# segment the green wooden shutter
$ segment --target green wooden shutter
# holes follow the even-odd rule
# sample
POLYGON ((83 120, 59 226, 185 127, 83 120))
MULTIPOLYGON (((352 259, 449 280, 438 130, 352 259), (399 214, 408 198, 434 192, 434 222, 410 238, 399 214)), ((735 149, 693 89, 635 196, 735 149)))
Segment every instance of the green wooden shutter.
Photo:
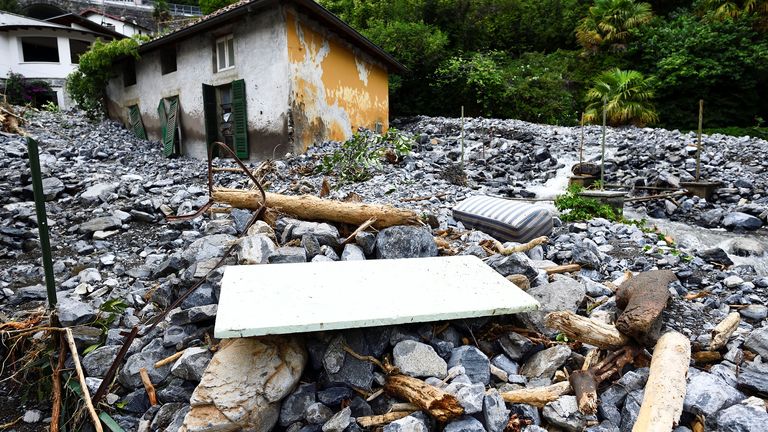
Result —
POLYGON ((136 136, 142 139, 146 139, 147 138, 138 105, 134 105, 129 107, 129 118, 131 125, 133 131, 136 136))
POLYGON ((244 80, 232 81, 232 111, 234 119, 234 141, 235 151, 238 157, 242 159, 247 159, 249 155, 248 140, 247 119, 245 91, 245 85, 244 80))
POLYGON ((166 134, 167 113, 166 112, 165 99, 161 98, 157 108, 159 121, 161 129, 160 141, 163 143, 165 142, 166 134))
POLYGON ((206 136, 206 141, 209 146, 218 139, 218 125, 217 112, 215 88, 214 86, 203 84, 202 87, 203 101, 204 121, 206 136))
POLYGON ((179 101, 177 96, 172 98, 169 98, 170 104, 168 112, 165 134, 163 142, 164 146, 164 152, 166 157, 172 156, 175 152, 177 122, 178 118, 178 109, 179 101))

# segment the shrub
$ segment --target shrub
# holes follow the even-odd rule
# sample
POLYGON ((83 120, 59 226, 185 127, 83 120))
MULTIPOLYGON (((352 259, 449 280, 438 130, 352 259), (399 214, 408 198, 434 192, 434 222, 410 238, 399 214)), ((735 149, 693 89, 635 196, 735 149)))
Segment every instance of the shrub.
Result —
POLYGON ((374 171, 380 170, 382 166, 382 156, 391 155, 390 162, 397 162, 410 153, 412 146, 412 141, 393 128, 391 128, 385 135, 378 135, 365 131, 355 133, 352 138, 343 143, 339 149, 323 157, 317 170, 325 175, 337 175, 340 184, 345 184, 364 181, 372 177, 374 171))
POLYGON ((41 107, 44 103, 56 100, 55 93, 47 82, 40 80, 29 80, 19 73, 9 73, 4 86, 4 91, 9 103, 16 105, 24 105, 29 104, 36 107, 41 107))
POLYGON ((596 218, 603 218, 617 222, 622 220, 621 214, 614 208, 595 199, 583 197, 579 194, 584 190, 580 186, 574 185, 568 188, 565 194, 557 196, 554 202, 556 209, 561 212, 560 219, 565 222, 582 221, 587 221, 596 218))

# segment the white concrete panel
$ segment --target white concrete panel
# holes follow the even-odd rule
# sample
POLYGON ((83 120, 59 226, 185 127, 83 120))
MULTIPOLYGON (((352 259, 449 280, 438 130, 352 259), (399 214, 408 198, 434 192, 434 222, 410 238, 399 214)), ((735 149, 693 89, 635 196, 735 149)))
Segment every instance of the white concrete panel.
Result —
POLYGON ((431 258, 234 266, 227 267, 223 277, 214 334, 218 338, 242 337, 376 326, 511 314, 538 309, 539 305, 537 301, 474 256, 432 257, 431 258))

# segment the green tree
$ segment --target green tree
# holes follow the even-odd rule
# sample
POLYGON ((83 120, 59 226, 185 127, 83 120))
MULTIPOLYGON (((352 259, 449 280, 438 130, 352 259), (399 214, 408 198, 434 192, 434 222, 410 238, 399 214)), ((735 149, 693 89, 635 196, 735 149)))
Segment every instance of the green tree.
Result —
POLYGON ((594 52, 606 47, 612 50, 625 50, 630 37, 630 30, 648 22, 653 18, 651 7, 648 3, 637 3, 633 0, 595 0, 586 17, 581 20, 576 30, 576 36, 578 41, 587 52, 594 52))
POLYGON ((0 11, 3 11, 12 13, 21 14, 22 10, 17 0, 0 0, 0 11))
POLYGON ((167 0, 156 0, 152 16, 157 25, 158 33, 162 26, 167 23, 171 19, 170 8, 167 0))
POLYGON ((587 93, 587 101, 590 102, 585 111, 585 120, 591 122, 597 122, 601 121, 604 109, 607 118, 607 122, 613 125, 619 125, 631 123, 638 125, 645 125, 654 123, 659 120, 651 101, 654 96, 652 81, 641 73, 633 70, 621 70, 616 68, 604 72, 595 79, 593 87, 587 93))
POLYGON ((768 118, 768 103, 762 95, 768 94, 768 41, 765 36, 756 30, 751 19, 733 19, 713 20, 706 17, 701 19, 689 13, 666 19, 657 19, 649 25, 637 30, 637 43, 628 54, 632 61, 642 72, 656 76, 656 91, 661 123, 668 127, 691 129, 695 127, 699 99, 704 99, 706 104, 704 121, 709 127, 750 126, 755 125, 755 117, 768 118))
POLYGON ((238 0, 199 0, 199 4, 201 11, 202 15, 207 15, 215 11, 231 4, 235 3, 238 0))
POLYGON ((114 40, 106 43, 99 39, 95 41, 89 50, 80 56, 78 68, 67 77, 66 90, 79 107, 84 110, 91 118, 97 118, 105 112, 104 99, 106 87, 110 78, 116 76, 115 62, 127 57, 135 60, 139 58, 138 50, 139 42, 138 38, 127 38, 120 40, 114 40))

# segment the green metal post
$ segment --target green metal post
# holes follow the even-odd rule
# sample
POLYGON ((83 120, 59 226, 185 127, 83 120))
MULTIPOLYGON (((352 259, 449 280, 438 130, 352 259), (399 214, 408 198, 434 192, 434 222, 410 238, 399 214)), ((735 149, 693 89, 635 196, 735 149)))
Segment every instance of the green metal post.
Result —
POLYGON ((462 171, 464 168, 464 107, 462 104, 461 109, 461 135, 460 133, 461 141, 461 165, 462 171))
POLYGON ((36 141, 28 137, 27 144, 30 168, 32 176, 32 182, 38 225, 39 237, 42 251, 43 265, 49 306, 52 308, 56 305, 56 293, 51 251, 45 204, 45 199, 43 191, 41 169, 40 167, 38 145, 36 141))
POLYGON ((607 101, 604 98, 603 109, 603 113, 602 136, 602 145, 601 168, 601 174, 600 183, 601 181, 600 187, 602 191, 605 185, 604 176, 605 149, 606 137, 606 125, 607 121, 606 104, 607 101))
POLYGON ((697 144, 696 161, 696 175, 695 179, 698 183, 700 180, 700 164, 701 160, 702 140, 701 142, 702 136, 703 114, 703 106, 704 102, 702 98, 699 102, 698 132, 697 144))

